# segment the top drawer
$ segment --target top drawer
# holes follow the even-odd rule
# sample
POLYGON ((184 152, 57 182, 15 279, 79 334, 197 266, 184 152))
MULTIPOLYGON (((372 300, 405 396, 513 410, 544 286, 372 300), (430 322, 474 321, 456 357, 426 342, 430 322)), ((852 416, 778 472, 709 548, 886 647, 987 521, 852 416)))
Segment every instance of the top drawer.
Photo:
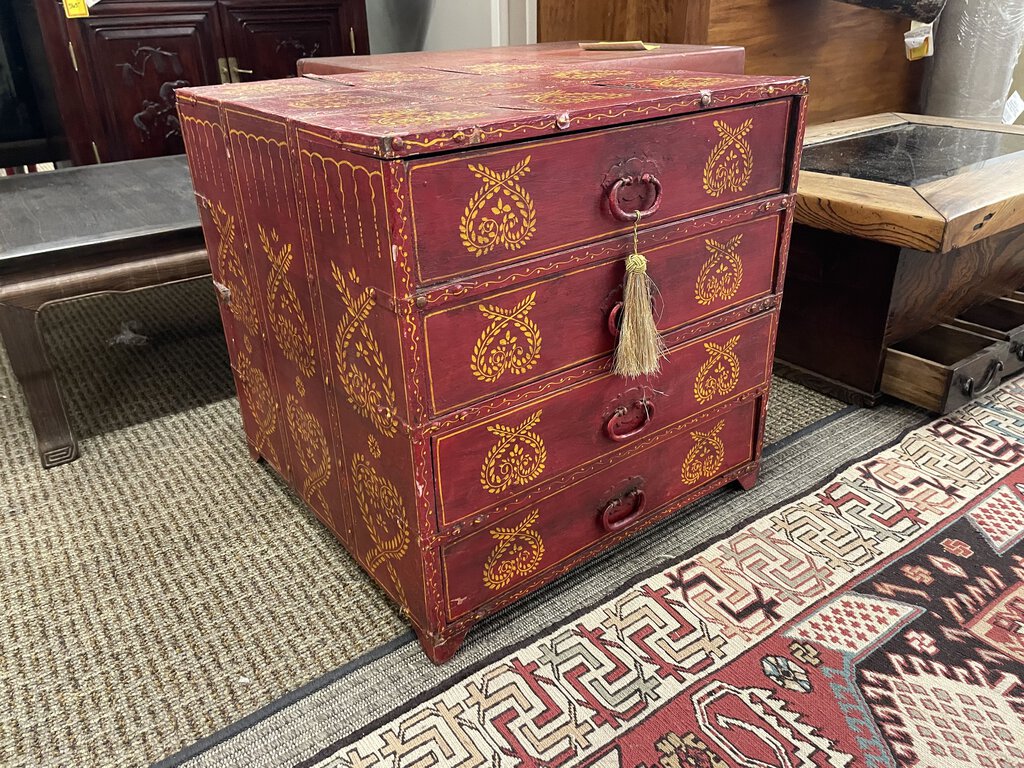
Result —
POLYGON ((635 210, 649 211, 642 220, 647 225, 711 210, 781 191, 785 182, 793 100, 788 97, 758 104, 515 145, 504 149, 475 151, 409 163, 408 181, 420 283, 433 283, 631 230, 635 210))

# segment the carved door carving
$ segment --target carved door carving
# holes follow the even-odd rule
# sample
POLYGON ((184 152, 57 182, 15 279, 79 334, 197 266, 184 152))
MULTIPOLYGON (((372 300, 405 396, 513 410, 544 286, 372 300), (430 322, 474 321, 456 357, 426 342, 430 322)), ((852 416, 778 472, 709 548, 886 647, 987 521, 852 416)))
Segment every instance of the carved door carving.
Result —
POLYGON ((45 45, 58 88, 59 107, 76 164, 122 160, 184 152, 173 94, 178 87, 295 76, 298 58, 369 53, 364 0, 161 0, 160 4, 132 0, 102 0, 91 7, 89 18, 65 19, 59 0, 34 0, 45 33, 45 45))
POLYGON ((270 6, 254 4, 251 0, 221 0, 221 21, 235 81, 247 81, 295 76, 297 59, 318 56, 332 56, 356 53, 369 53, 363 7, 348 0, 328 0, 293 6, 270 6))
POLYGON ((75 28, 81 41, 80 53, 88 69, 82 84, 89 124, 100 157, 104 162, 179 153, 184 152, 174 99, 174 90, 179 87, 219 82, 218 59, 224 56, 215 5, 211 2, 207 7, 188 12, 161 15, 97 16, 82 20, 75 28))

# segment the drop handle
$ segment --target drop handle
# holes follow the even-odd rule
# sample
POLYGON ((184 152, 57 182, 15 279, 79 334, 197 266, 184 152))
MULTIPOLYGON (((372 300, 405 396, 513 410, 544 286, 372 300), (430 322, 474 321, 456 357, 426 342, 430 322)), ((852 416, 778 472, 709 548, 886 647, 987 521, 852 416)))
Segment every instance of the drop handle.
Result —
POLYGON ((654 174, 644 173, 638 177, 632 176, 626 176, 618 178, 608 191, 608 198, 609 208, 613 216, 621 221, 638 222, 640 218, 650 216, 657 212, 662 202, 662 185, 660 181, 654 174), (620 190, 624 187, 628 187, 638 183, 650 186, 654 194, 653 200, 648 208, 634 211, 627 211, 622 208, 619 196, 620 190))
POLYGON ((997 359, 993 359, 989 364, 980 382, 976 383, 974 377, 967 377, 961 384, 961 391, 967 398, 972 398, 987 391, 994 385, 997 380, 997 374, 1003 370, 1004 364, 1002 360, 997 359))
POLYGON ((621 442, 637 436, 644 432, 653 421, 655 409, 652 400, 642 399, 634 402, 631 406, 621 406, 615 409, 605 425, 605 431, 608 438, 616 442, 621 442), (636 415, 641 416, 636 427, 629 428, 630 424, 637 420, 636 415), (634 418, 629 418, 632 413, 634 418))
POLYGON ((646 497, 642 488, 638 487, 617 498, 613 499, 605 504, 601 511, 600 519, 603 528, 608 532, 614 532, 624 529, 634 522, 644 513, 646 506, 646 497), (629 512, 617 518, 614 514, 625 505, 629 505, 629 512))

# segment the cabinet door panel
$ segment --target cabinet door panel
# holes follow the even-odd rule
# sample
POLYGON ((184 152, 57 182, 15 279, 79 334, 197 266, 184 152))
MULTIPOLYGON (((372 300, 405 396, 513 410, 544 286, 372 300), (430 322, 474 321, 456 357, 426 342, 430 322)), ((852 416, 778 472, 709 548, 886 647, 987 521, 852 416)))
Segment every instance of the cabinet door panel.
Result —
POLYGON ((221 3, 222 19, 229 56, 235 60, 235 80, 246 81, 296 76, 297 59, 318 56, 332 56, 368 52, 363 14, 361 4, 343 0, 328 0, 290 5, 257 3, 252 0, 226 0, 221 3))
POLYGON ((103 161, 147 157, 184 152, 174 99, 174 89, 219 82, 217 59, 223 55, 219 25, 213 2, 189 12, 88 17, 75 26, 81 52, 86 64, 82 69, 83 96, 87 105, 91 103, 92 132, 103 161))

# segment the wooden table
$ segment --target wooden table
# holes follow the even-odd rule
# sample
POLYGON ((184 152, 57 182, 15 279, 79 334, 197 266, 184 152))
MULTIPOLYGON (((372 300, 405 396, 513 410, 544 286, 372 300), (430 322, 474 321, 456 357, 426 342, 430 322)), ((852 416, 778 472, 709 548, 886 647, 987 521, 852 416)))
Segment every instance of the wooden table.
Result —
POLYGON ((185 156, 172 156, 0 178, 0 335, 26 399, 43 467, 50 467, 75 460, 78 450, 58 381, 47 358, 39 322, 39 311, 48 304, 96 293, 126 291, 209 274, 209 267, 185 156))
POLYGON ((1024 354, 1015 317, 1024 323, 1024 305, 1011 296, 1024 282, 1024 128, 944 118, 888 113, 812 127, 806 135, 776 356, 776 371, 851 402, 872 406, 885 392, 938 411, 949 411, 1024 365, 1024 354), (980 316, 990 318, 988 326, 978 322, 980 316))

